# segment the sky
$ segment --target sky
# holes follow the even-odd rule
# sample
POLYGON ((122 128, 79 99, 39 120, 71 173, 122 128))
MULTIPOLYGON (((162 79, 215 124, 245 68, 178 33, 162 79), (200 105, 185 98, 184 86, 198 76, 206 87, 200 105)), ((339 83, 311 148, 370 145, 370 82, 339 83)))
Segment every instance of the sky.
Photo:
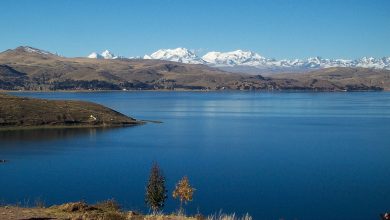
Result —
POLYGON ((99 52, 108 49, 117 55, 126 56, 142 56, 163 48, 171 48, 184 47, 195 51, 201 55, 209 51, 230 51, 238 49, 254 51, 268 58, 284 59, 305 58, 316 56, 327 58, 344 58, 353 59, 365 56, 381 57, 390 55, 390 0, 270 0, 266 1, 242 0, 128 0, 119 1, 89 0, 0 0, 0 51, 24 45, 59 53, 64 56, 86 56, 92 52, 99 52))

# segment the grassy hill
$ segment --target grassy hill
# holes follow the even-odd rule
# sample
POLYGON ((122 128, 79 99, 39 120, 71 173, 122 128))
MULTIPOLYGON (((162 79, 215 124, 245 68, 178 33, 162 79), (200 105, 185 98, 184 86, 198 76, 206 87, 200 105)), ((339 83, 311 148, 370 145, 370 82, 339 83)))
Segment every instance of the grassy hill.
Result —
POLYGON ((0 93, 0 129, 23 128, 48 127, 107 127, 118 126, 135 125, 143 123, 133 118, 127 116, 108 108, 98 104, 81 101, 73 101, 51 100, 37 99, 16 97, 0 93))

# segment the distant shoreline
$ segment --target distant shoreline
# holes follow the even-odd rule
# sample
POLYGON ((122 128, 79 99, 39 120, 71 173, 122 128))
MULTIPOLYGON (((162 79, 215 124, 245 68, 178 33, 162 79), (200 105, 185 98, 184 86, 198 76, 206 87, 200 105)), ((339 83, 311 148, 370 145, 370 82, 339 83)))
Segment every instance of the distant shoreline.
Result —
POLYGON ((374 90, 346 90, 348 91, 342 90, 321 90, 299 89, 293 89, 271 90, 233 90, 228 89, 224 90, 0 90, 0 93, 38 93, 36 92, 43 93, 61 93, 59 92, 66 93, 82 93, 115 92, 161 92, 196 92, 200 93, 215 92, 257 92, 261 93, 268 92, 272 93, 274 92, 278 93, 279 92, 283 93, 294 92, 302 92, 325 93, 352 92, 350 93, 359 92, 390 92, 390 89, 374 90))

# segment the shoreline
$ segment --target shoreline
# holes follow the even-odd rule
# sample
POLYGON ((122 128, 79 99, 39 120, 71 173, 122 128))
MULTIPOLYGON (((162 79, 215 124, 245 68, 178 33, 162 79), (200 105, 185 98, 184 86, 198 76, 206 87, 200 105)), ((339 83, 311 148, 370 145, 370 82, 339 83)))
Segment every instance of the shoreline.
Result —
POLYGON ((137 120, 136 122, 131 124, 117 125, 53 125, 33 126, 26 126, 24 127, 20 126, 0 127, 0 132, 3 131, 10 131, 29 130, 33 130, 42 129, 46 130, 59 129, 84 129, 101 128, 103 129, 108 128, 106 129, 115 128, 121 128, 132 127, 140 125, 144 125, 148 123, 152 123, 157 124, 163 123, 162 121, 154 120, 137 120))
MULTIPOLYGON (((141 121, 137 121, 137 123, 124 125, 53 125, 33 126, 26 126, 24 127, 20 126, 0 127, 0 132, 3 131, 12 131, 27 130, 48 129, 46 130, 59 129, 78 129, 105 128, 119 128, 123 127, 123 128, 127 127, 131 127, 139 125, 143 125, 147 123, 148 122, 152 122, 154 121, 144 120, 139 120, 141 121)), ((157 122, 156 120, 156 123, 163 123, 161 122, 157 122)))
POLYGON ((168 92, 166 93, 175 92, 190 92, 203 93, 212 92, 216 93, 233 92, 255 92, 268 93, 266 92, 273 93, 330 93, 343 93, 366 92, 390 92, 390 89, 374 90, 318 90, 302 89, 268 90, 232 90, 226 89, 224 90, 41 90, 0 90, 0 93, 87 93, 110 92, 124 92, 122 93, 131 92, 168 92))

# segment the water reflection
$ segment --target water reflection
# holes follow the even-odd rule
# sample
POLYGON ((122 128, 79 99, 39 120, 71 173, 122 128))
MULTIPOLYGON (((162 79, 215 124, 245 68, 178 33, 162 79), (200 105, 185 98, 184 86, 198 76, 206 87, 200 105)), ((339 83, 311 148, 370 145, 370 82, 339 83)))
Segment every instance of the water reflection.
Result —
POLYGON ((111 131, 115 129, 121 129, 119 128, 57 128, 53 129, 42 129, 20 130, 4 131, 0 131, 0 143, 4 142, 37 141, 43 141, 61 139, 66 139, 78 137, 83 136, 88 136, 92 138, 99 134, 99 133, 104 132, 111 131))

